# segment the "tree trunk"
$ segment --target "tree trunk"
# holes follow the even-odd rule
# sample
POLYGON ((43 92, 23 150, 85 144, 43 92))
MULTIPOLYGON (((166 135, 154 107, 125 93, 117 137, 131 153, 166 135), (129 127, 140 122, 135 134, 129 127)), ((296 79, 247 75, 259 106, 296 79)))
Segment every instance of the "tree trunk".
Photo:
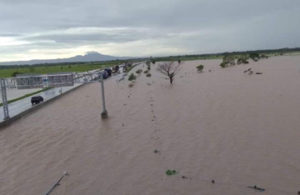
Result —
POLYGON ((169 77, 170 81, 171 86, 173 83, 173 76, 171 76, 169 77))

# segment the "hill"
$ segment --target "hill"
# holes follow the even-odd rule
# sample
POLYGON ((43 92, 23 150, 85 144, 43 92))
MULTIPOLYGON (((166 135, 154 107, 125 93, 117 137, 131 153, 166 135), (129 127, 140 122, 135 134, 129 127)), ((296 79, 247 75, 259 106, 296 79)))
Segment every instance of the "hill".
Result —
POLYGON ((1 62, 0 65, 26 65, 45 64, 49 64, 64 63, 83 62, 87 62, 106 61, 110 61, 120 59, 129 59, 125 57, 117 57, 108 55, 104 55, 100 53, 92 51, 90 52, 88 52, 84 55, 79 55, 69 58, 53 59, 39 60, 19 61, 5 62, 1 62))

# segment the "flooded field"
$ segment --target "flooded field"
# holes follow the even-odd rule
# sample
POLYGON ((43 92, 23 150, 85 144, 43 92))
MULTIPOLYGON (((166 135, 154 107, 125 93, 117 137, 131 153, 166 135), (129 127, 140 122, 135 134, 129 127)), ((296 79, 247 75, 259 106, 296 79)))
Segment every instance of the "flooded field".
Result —
MULTIPOLYGON (((220 69, 218 60, 195 61, 183 62, 181 71, 175 79, 173 87, 169 85, 168 80, 156 70, 156 64, 151 67, 151 77, 147 77, 142 72, 138 77, 133 87, 128 87, 129 81, 125 80, 118 82, 112 79, 105 82, 106 99, 109 118, 101 121, 101 104, 100 83, 89 84, 55 101, 28 115, 9 126, 0 130, 0 194, 45 194, 66 170, 70 173, 52 193, 69 195, 94 194, 132 195, 147 194, 238 194, 256 194, 255 190, 246 187, 256 185, 267 190, 263 194, 273 195, 296 194, 300 189, 300 119, 300 56, 290 56, 268 58, 255 63, 220 69), (263 73, 250 75, 242 72, 248 68, 263 73), (195 67, 200 64, 204 64, 204 73, 198 73, 195 67), (166 175, 166 170, 176 170, 176 174, 171 176, 166 175)), ((138 68, 145 70, 146 66, 142 65, 138 68)))

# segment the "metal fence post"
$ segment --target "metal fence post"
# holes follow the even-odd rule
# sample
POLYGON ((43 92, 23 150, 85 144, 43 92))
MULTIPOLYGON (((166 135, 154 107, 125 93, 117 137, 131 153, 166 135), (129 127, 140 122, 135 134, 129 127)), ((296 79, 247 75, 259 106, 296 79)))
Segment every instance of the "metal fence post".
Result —
POLYGON ((102 97, 102 103, 103 107, 102 110, 103 108, 101 115, 102 119, 104 119, 108 117, 108 114, 106 108, 105 99, 104 88, 104 84, 103 73, 101 73, 100 76, 101 87, 102 97))
POLYGON ((3 108, 4 116, 4 120, 8 120, 10 118, 9 115, 8 105, 7 98, 6 88, 5 79, 0 79, 1 90, 2 98, 3 108))

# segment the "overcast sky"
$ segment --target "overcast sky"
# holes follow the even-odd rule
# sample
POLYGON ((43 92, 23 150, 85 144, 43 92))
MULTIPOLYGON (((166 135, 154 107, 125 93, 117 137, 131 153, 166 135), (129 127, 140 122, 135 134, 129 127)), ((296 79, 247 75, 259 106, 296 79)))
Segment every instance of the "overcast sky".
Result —
POLYGON ((119 56, 158 56, 184 54, 193 54, 242 50, 247 50, 290 47, 300 47, 300 0, 170 0, 72 0, 0 0, 0 61, 10 61, 36 59, 45 59, 69 57, 76 55, 81 55, 89 51, 97 51, 103 54, 119 56))

